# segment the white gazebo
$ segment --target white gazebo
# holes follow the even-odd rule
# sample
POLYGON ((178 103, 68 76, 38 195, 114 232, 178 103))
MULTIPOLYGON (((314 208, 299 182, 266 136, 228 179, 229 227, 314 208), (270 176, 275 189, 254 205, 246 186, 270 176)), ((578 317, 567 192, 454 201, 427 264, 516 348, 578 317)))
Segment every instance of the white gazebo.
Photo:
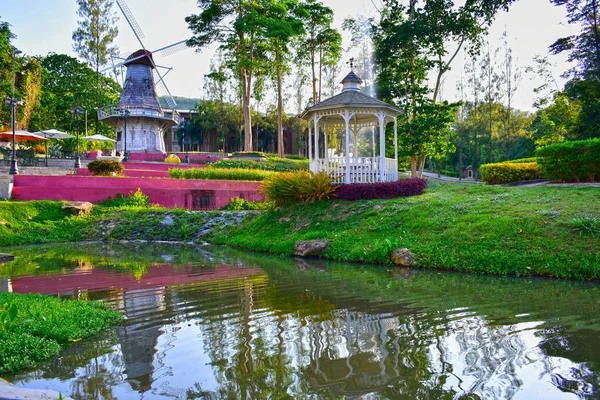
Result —
POLYGON ((308 121, 308 155, 310 162, 310 170, 314 172, 326 171, 333 174, 336 183, 364 183, 398 181, 397 118, 401 113, 399 109, 365 94, 361 93, 360 86, 362 80, 352 71, 342 80, 343 88, 341 93, 307 108, 299 117, 308 121), (385 128, 388 123, 394 123, 394 158, 385 158, 385 128), (343 148, 339 142, 338 149, 329 149, 328 132, 344 133, 343 148), (371 149, 365 155, 365 146, 359 147, 359 131, 370 129, 370 143, 366 147, 371 149), (377 133, 375 127, 379 128, 377 133))

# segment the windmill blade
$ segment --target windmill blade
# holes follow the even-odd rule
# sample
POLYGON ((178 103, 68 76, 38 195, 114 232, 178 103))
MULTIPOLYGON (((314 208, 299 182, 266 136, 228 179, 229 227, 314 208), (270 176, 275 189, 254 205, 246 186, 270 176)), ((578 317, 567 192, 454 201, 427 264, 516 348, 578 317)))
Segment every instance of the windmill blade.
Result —
POLYGON ((132 55, 135 51, 124 51, 126 52, 122 52, 115 56, 113 57, 115 58, 121 60, 119 61, 124 61, 132 55))
POLYGON ((123 83, 123 67, 122 65, 118 65, 115 63, 115 59, 119 59, 120 61, 120 57, 116 56, 112 57, 111 58, 111 67, 112 71, 115 76, 115 79, 122 87, 123 83), (119 74, 121 79, 119 80, 119 74))
POLYGON ((121 10, 138 41, 143 49, 146 49, 141 40, 145 36, 139 25, 135 19, 125 0, 116 0, 117 5, 121 10))
POLYGON ((180 41, 172 44, 158 49, 153 51, 152 53, 161 52, 161 55, 166 57, 175 53, 179 52, 188 48, 187 43, 186 45, 187 40, 182 40, 180 41))
POLYGON ((154 71, 155 77, 155 85, 160 95, 166 98, 166 101, 170 109, 171 108, 176 108, 177 104, 170 92, 164 81, 164 76, 172 69, 170 69, 162 76, 155 67, 154 71))
POLYGON ((145 53, 135 58, 127 59, 119 63, 103 69, 98 72, 103 73, 114 68, 119 67, 125 64, 125 63, 133 61, 146 57, 145 53))

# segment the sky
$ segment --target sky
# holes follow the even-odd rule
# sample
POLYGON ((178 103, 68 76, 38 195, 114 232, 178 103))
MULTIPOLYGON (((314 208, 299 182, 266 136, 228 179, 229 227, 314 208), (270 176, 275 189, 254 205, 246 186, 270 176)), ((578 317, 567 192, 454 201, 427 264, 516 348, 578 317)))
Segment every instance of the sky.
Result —
MULTIPOLYGON (((508 11, 499 13, 490 31, 490 43, 499 47, 502 33, 506 29, 514 56, 523 69, 522 78, 516 94, 516 107, 525 110, 533 110, 533 88, 540 84, 540 79, 524 71, 525 67, 532 64, 533 55, 548 55, 548 48, 556 39, 577 33, 576 28, 567 24, 564 9, 551 5, 548 0, 518 0, 508 11)), ((76 57, 72 49, 72 33, 77 27, 76 0, 0 0, 0 21, 11 23, 11 31, 18 36, 12 43, 27 55, 45 55, 50 52, 67 54, 76 57)), ((191 35, 184 18, 190 14, 200 13, 195 0, 127 0, 127 4, 145 35, 142 41, 147 49, 153 50, 187 38, 191 35)), ((158 55, 154 58, 157 64, 172 67, 165 80, 172 95, 199 98, 204 96, 204 75, 209 72, 209 67, 216 45, 198 52, 191 48, 165 57, 158 55)), ((335 12, 335 26, 341 30, 341 23, 346 18, 361 15, 377 17, 376 0, 321 0, 335 12)), ((119 14, 119 35, 115 42, 122 52, 138 50, 139 44, 115 4, 115 9, 119 14)), ((446 100, 457 100, 456 82, 460 79, 463 57, 459 56, 445 78, 442 95, 446 100)), ((555 64, 554 75, 562 86, 563 81, 559 77, 568 67, 564 56, 552 56, 549 60, 555 64)), ((344 34, 344 48, 349 46, 349 38, 344 34)), ((344 60, 349 58, 352 54, 343 54, 344 60)), ((347 68, 342 68, 342 76, 348 72, 347 68)))

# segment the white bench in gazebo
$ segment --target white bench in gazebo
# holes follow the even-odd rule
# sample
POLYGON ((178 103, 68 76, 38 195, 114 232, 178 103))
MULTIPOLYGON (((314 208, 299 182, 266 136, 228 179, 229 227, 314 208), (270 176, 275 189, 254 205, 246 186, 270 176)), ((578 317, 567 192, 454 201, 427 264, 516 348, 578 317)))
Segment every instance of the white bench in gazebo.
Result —
POLYGON ((317 172, 324 171, 333 175, 336 183, 357 183, 388 182, 398 180, 397 116, 402 113, 399 109, 365 94, 361 93, 359 86, 363 81, 351 71, 342 81, 343 88, 341 93, 308 108, 299 116, 308 121, 308 152, 310 163, 310 171, 317 172), (324 133, 328 128, 337 130, 344 129, 345 147, 343 154, 333 155, 328 145, 328 135, 324 133), (375 130, 370 131, 372 135, 370 156, 359 156, 358 142, 358 132, 363 128, 374 128, 378 127, 378 141, 375 140, 375 130), (385 158, 385 128, 388 123, 393 123, 394 135, 394 158, 385 158), (323 134, 323 149, 319 148, 323 134))

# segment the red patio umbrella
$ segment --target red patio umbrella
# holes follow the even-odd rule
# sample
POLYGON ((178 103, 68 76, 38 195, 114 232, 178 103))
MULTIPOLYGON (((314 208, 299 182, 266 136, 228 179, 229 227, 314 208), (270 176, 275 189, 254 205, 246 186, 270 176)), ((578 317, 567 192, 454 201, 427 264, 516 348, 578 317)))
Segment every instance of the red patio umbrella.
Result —
MULTIPOLYGON (((44 137, 36 134, 21 130, 15 130, 15 137, 16 141, 43 141, 48 140, 44 137)), ((6 132, 0 132, 0 140, 5 139, 11 140, 13 136, 13 131, 8 131, 6 132)))

